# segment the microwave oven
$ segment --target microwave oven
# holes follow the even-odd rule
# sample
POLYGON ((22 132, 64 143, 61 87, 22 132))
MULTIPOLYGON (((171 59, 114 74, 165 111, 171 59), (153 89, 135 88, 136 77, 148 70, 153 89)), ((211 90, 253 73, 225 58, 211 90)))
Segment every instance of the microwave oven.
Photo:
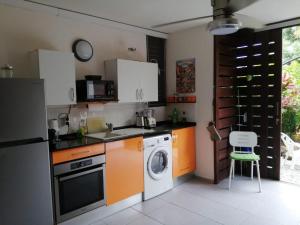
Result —
POLYGON ((115 92, 114 81, 110 80, 77 80, 76 83, 77 100, 82 102, 87 101, 97 101, 101 100, 106 101, 112 101, 116 100, 115 96, 115 92))

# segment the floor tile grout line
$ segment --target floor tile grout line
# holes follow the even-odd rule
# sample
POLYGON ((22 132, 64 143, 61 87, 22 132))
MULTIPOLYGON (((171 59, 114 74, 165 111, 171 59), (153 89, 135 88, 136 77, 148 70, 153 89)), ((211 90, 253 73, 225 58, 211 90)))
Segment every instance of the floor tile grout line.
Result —
MULTIPOLYGON (((99 220, 101 222, 105 224, 106 225, 111 225, 103 220, 105 220, 105 219, 115 215, 116 214, 120 213, 126 210, 131 209, 138 212, 138 211, 132 208, 132 206, 125 208, 110 215, 105 217, 104 218, 99 220)), ((128 221, 130 222, 123 224, 126 225, 127 225, 131 223, 133 221, 128 221)), ((141 212, 140 214, 142 214, 141 212)))
POLYGON ((183 209, 195 215, 201 216, 207 219, 209 219, 221 225, 225 225, 221 222, 217 221, 216 220, 209 217, 200 213, 192 211, 189 209, 184 207, 172 202, 169 202, 169 204, 170 204, 183 209))
POLYGON ((165 199, 160 199, 171 205, 175 206, 179 208, 181 208, 195 215, 201 216, 207 219, 212 220, 212 221, 217 223, 221 225, 225 225, 224 224, 218 221, 216 221, 216 220, 209 217, 205 215, 199 214, 201 213, 197 213, 193 211, 191 211, 191 210, 181 206, 173 202, 166 201, 165 199))
MULTIPOLYGON (((241 211, 249 215, 250 216, 255 216, 257 215, 251 212, 246 211, 242 209, 235 207, 231 205, 225 204, 222 202, 217 201, 213 199, 208 198, 202 195, 200 196, 206 199, 215 203, 223 205, 228 207, 228 206, 234 209, 240 210, 241 211)), ((181 191, 192 194, 192 195, 196 195, 197 196, 196 194, 190 191, 186 190, 184 188, 179 190, 181 191)), ((265 219, 272 219, 272 217, 268 216, 266 216, 265 219)), ((258 199, 257 199, 258 201, 263 202, 262 200, 258 199)), ((280 224, 278 225, 282 225, 284 224, 280 224)), ((242 222, 241 225, 243 224, 242 222)), ((278 194, 277 192, 276 194, 278 194)), ((246 221, 245 219, 244 221, 246 221)))
MULTIPOLYGON (((226 204, 222 202, 209 198, 203 195, 199 194, 200 195, 207 200, 211 201, 215 203, 220 204, 227 207, 231 207, 231 208, 239 210, 245 213, 252 214, 249 212, 244 210, 233 206, 228 204, 226 204)), ((196 194, 190 191, 186 190, 181 190, 187 193, 192 194, 197 196, 196 194)))
MULTIPOLYGON (((151 217, 143 212, 140 211, 134 208, 133 209, 139 212, 146 217, 159 223, 159 224, 166 225, 160 222, 160 221, 155 218, 151 217)), ((154 211, 153 209, 152 211, 154 211)))

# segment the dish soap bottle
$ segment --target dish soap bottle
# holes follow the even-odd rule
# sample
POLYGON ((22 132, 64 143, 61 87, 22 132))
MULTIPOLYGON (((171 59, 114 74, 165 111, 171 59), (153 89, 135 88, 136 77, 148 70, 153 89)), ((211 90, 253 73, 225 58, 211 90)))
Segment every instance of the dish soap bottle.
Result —
POLYGON ((180 122, 184 123, 187 122, 186 113, 184 110, 182 113, 182 121, 180 122))
POLYGON ((179 113, 177 109, 178 108, 174 108, 171 115, 172 123, 175 124, 178 122, 179 118, 179 113))

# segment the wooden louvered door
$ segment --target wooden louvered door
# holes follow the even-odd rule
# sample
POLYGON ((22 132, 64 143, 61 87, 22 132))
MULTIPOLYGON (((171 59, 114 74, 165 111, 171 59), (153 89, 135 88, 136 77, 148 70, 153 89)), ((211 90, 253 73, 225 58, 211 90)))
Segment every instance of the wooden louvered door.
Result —
POLYGON ((236 109, 237 102, 235 84, 236 80, 235 67, 235 50, 237 38, 233 37, 224 36, 220 36, 215 38, 215 53, 214 66, 215 70, 214 85, 214 89, 215 95, 214 99, 215 115, 214 114, 216 128, 217 128, 223 140, 214 142, 215 154, 214 153, 215 162, 214 166, 215 172, 215 178, 214 176, 215 184, 227 177, 229 173, 229 162, 230 164, 229 155, 231 149, 228 138, 233 126, 235 126, 236 122, 237 108, 236 109))
MULTIPOLYGON (((228 175, 228 171, 229 161, 228 157, 231 150, 228 141, 228 135, 230 130, 253 131, 258 134, 258 145, 254 151, 261 156, 260 167, 262 177, 279 180, 280 166, 280 147, 281 81, 282 37, 281 30, 271 30, 273 31, 255 32, 257 33, 247 31, 241 32, 233 37, 226 37, 216 38, 215 53, 216 64, 215 81, 215 96, 216 94, 215 115, 216 125, 224 139, 220 142, 216 142, 215 147, 215 160, 216 164, 215 177, 215 181, 218 182, 228 175), (225 79, 224 66, 228 66, 227 71, 230 71, 230 79, 225 79), (231 102, 230 106, 225 104, 224 108, 224 101, 231 102), (227 55, 223 54, 225 49, 227 49, 227 55)), ((249 174, 250 167, 246 162, 243 166, 244 173, 249 174)))

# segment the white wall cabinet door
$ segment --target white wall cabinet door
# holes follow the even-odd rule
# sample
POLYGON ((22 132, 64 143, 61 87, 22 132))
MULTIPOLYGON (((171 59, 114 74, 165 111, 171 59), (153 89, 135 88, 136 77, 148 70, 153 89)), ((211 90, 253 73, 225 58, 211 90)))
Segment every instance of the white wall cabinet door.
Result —
POLYGON ((118 83, 118 96, 119 102, 137 102, 141 101, 141 93, 140 89, 141 85, 140 75, 142 67, 139 62, 126 60, 122 60, 118 59, 117 61, 118 83))
POLYGON ((155 63, 143 63, 143 73, 141 73, 141 91, 142 101, 145 102, 158 101, 158 65, 155 63))
POLYGON ((114 80, 116 84, 119 102, 125 102, 123 103, 134 102, 139 102, 158 101, 158 64, 128 60, 120 59, 115 60, 110 60, 105 62, 106 75, 106 79, 114 80))
POLYGON ((67 105, 76 104, 76 89, 75 66, 75 61, 73 53, 67 53, 54 51, 44 50, 38 50, 33 53, 36 69, 35 69, 38 74, 40 78, 45 79, 46 105, 67 105))

